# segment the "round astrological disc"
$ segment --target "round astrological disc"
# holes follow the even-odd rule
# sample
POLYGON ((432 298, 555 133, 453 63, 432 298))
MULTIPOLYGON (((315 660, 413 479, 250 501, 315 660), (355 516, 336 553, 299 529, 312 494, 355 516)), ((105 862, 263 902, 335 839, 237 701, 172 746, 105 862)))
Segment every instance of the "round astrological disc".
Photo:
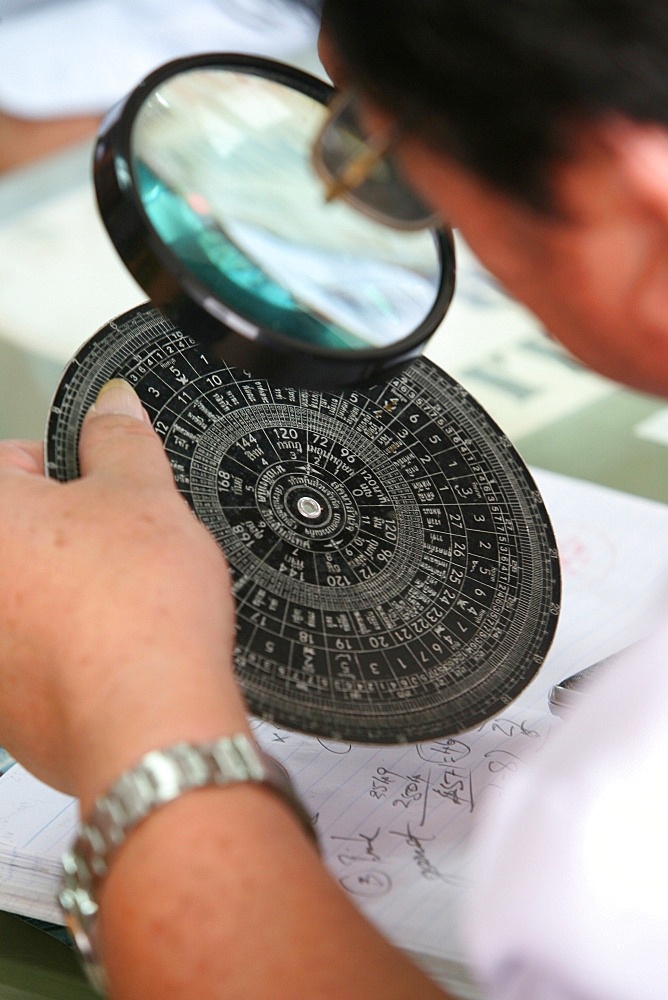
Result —
POLYGON ((135 386, 167 451, 179 490, 222 547, 231 566, 238 611, 236 669, 251 711, 277 724, 328 739, 377 743, 415 742, 463 731, 498 713, 520 693, 542 664, 556 627, 561 589, 555 539, 539 492, 511 443, 465 390, 431 362, 421 358, 388 384, 331 394, 278 386, 206 357, 196 342, 147 304, 125 314, 90 338, 66 369, 51 408, 46 441, 47 473, 62 481, 78 476, 77 443, 82 417, 107 379, 120 375, 135 386))

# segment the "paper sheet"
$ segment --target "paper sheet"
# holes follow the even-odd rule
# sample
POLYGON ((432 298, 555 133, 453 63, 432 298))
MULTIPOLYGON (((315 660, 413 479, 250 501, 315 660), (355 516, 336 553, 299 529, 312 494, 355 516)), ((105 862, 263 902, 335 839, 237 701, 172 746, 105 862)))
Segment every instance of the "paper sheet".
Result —
MULTIPOLYGON (((562 559, 563 609, 554 645, 538 677, 503 715, 468 733, 411 747, 371 748, 318 741, 256 721, 256 736, 266 750, 285 764, 316 823, 325 860, 333 876, 386 935, 407 950, 457 962, 460 955, 457 932, 460 909, 474 876, 469 864, 468 840, 483 814, 486 800, 503 794, 514 775, 539 754, 552 728, 561 724, 547 710, 546 695, 552 684, 630 643, 645 630, 647 619, 665 594, 668 581, 668 507, 542 471, 535 474, 554 525, 562 559)), ((77 822, 75 802, 44 788, 16 765, 0 778, 0 907, 21 909, 16 888, 24 894, 23 910, 46 919, 59 919, 53 900, 59 856, 77 822)))

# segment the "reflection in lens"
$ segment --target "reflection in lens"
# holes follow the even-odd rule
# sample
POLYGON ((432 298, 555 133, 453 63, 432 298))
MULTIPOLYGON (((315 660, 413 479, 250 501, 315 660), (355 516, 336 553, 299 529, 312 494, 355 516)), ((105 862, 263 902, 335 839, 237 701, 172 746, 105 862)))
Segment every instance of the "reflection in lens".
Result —
POLYGON ((327 110, 322 104, 299 91, 263 77, 222 69, 197 69, 172 77, 151 93, 136 118, 132 136, 134 177, 145 212, 158 235, 190 273, 223 303, 251 321, 296 340, 331 349, 354 350, 391 345, 411 334, 429 312, 437 295, 441 267, 434 237, 428 232, 395 232, 363 216, 344 204, 327 204, 310 162, 310 146, 327 110))

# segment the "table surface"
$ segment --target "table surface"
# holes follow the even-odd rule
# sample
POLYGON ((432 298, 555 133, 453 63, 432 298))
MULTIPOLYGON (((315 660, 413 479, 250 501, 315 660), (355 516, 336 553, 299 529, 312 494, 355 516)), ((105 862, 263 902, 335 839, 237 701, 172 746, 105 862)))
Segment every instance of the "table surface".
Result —
MULTIPOLYGON (((460 244, 457 291, 451 312, 427 351, 430 357, 449 371, 473 393, 509 435, 527 463, 668 503, 667 453, 668 421, 665 401, 623 389, 580 368, 550 341, 533 317, 509 300, 460 244)), ((84 339, 83 325, 96 323, 80 308, 82 287, 100 288, 100 299, 118 294, 106 318, 143 299, 112 259, 103 234, 98 250, 90 245, 91 224, 88 209, 87 149, 77 148, 18 174, 0 178, 0 284, 5 289, 0 307, 0 436, 40 437, 51 396, 73 344, 84 339), (21 270, 38 273, 45 287, 43 316, 22 292, 11 298, 21 270), (72 228, 57 232, 49 225, 64 203, 74 215, 72 228), (62 337, 56 324, 49 328, 49 315, 55 313, 53 296, 57 294, 60 313, 72 320, 62 337), (2 251, 2 240, 19 249, 9 259, 2 251), (28 331, 33 320, 40 334, 32 340, 28 331), (87 239, 77 240, 77 226, 84 225, 87 239), (77 255, 71 245, 82 242, 77 255)), ((85 983, 70 949, 14 916, 0 913, 0 997, 4 1000, 84 999, 95 995, 85 983)))

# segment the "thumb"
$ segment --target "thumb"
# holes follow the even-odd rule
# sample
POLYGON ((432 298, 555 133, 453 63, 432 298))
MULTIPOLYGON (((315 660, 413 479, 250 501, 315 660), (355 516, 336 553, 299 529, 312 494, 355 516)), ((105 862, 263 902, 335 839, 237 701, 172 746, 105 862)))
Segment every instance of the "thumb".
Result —
POLYGON ((79 462, 82 476, 102 475, 143 484, 150 482, 173 484, 171 468, 160 441, 138 396, 130 385, 122 379, 113 379, 102 387, 94 404, 86 415, 82 425, 79 441, 79 462))

